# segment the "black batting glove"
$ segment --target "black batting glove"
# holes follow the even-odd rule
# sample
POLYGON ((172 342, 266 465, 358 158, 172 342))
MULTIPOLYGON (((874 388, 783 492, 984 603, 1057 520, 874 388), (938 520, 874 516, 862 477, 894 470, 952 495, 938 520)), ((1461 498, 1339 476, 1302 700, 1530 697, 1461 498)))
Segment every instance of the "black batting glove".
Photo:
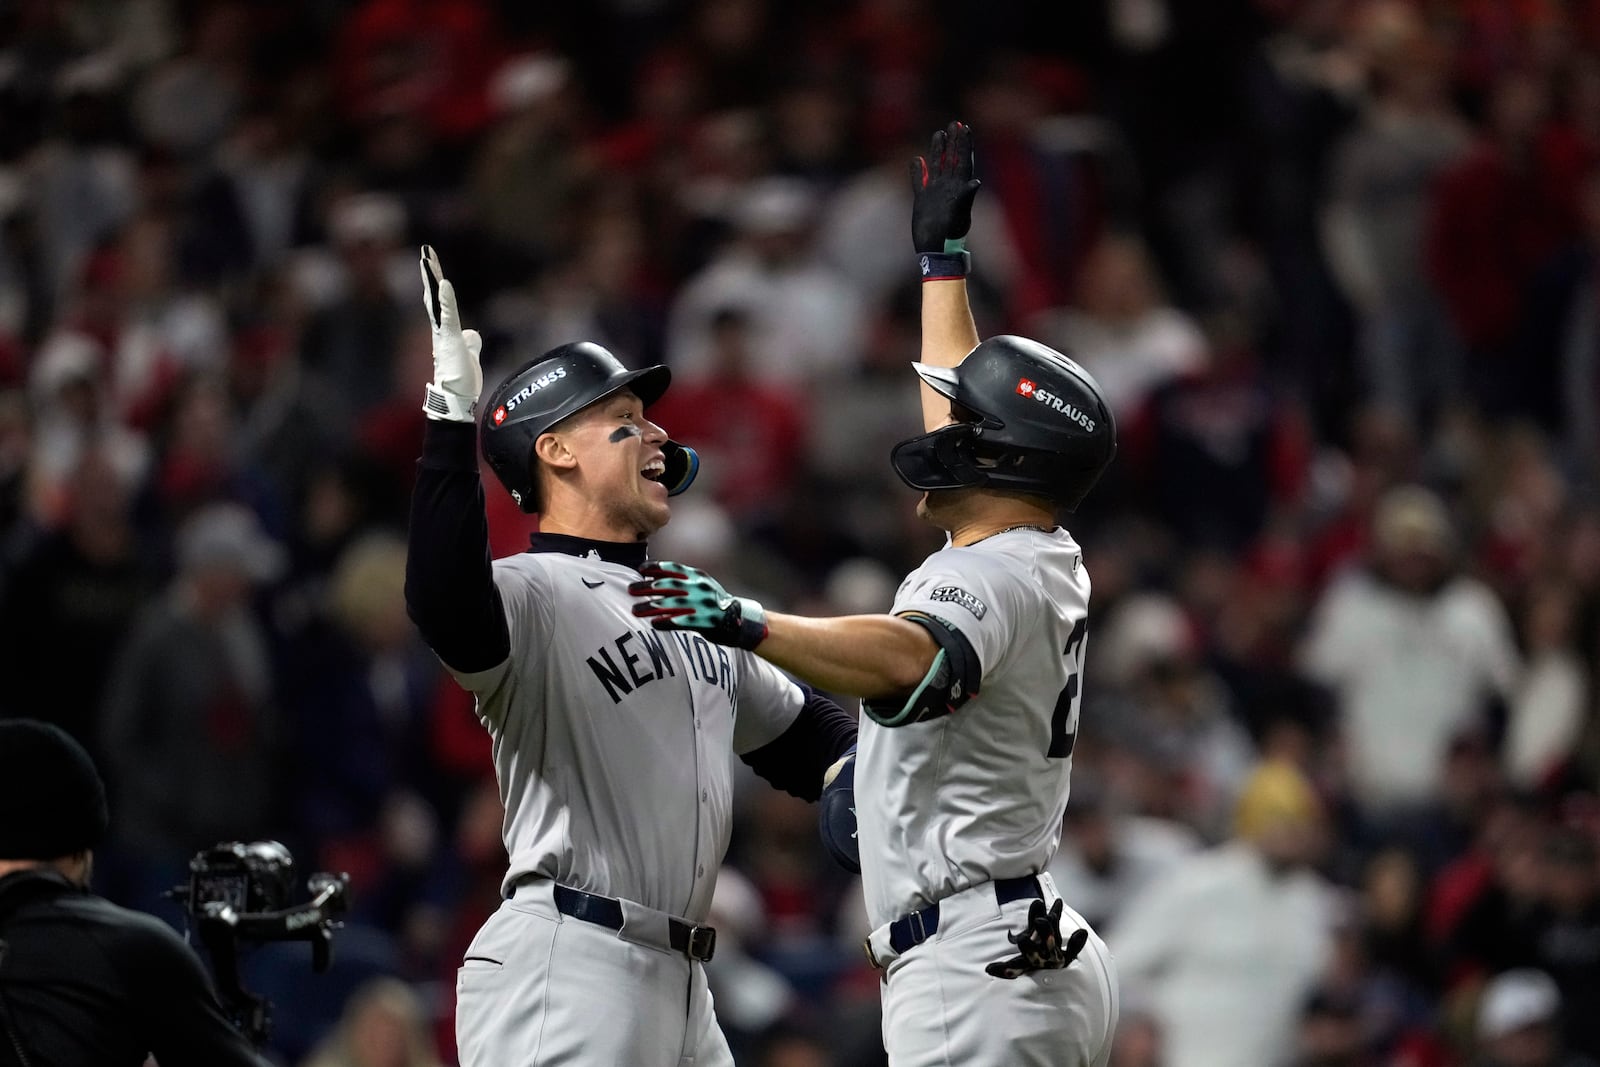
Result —
POLYGON ((970 229, 972 204, 982 182, 973 177, 974 163, 970 128, 957 120, 933 135, 928 156, 914 158, 909 166, 913 194, 912 235, 917 253, 945 254, 964 251, 964 240, 970 229))
POLYGON ((767 637, 767 628, 764 609, 756 600, 732 596, 709 574, 687 565, 663 561, 652 561, 639 568, 644 580, 629 584, 628 593, 640 599, 631 610, 635 616, 646 619, 658 630, 678 629, 698 632, 714 643, 751 651, 767 637))
POLYGON ((995 977, 1010 980, 1040 970, 1063 969, 1077 959, 1087 941, 1088 931, 1085 927, 1077 930, 1063 943, 1060 932, 1060 920, 1065 906, 1059 898, 1047 912, 1043 900, 1034 900, 1030 908, 1027 924, 1021 933, 1008 933, 1008 939, 1018 948, 1019 956, 989 964, 985 972, 995 977))

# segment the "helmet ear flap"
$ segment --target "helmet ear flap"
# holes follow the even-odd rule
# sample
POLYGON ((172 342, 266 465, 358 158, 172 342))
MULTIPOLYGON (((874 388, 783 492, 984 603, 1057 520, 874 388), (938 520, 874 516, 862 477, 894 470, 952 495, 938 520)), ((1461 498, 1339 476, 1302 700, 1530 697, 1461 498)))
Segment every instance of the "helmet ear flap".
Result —
POLYGON ((974 449, 977 427, 969 423, 958 423, 910 438, 895 445, 891 451, 891 464, 902 481, 912 488, 927 491, 982 486, 989 478, 977 464, 974 449))
POLYGON ((667 487, 669 497, 679 495, 689 488, 698 474, 700 462, 697 452, 692 448, 668 439, 662 446, 666 469, 660 481, 667 487))

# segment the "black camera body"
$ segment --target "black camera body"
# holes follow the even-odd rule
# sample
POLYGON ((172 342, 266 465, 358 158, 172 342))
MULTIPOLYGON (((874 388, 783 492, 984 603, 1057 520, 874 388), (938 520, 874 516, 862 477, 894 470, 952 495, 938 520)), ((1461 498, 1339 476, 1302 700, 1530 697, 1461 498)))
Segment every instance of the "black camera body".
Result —
POLYGON ((325 972, 331 962, 333 931, 341 925, 337 920, 348 908, 348 874, 315 873, 307 879, 308 899, 295 903, 296 882, 294 857, 284 845, 275 841, 225 842, 201 851, 191 858, 189 882, 170 891, 169 895, 183 904, 192 932, 197 932, 211 959, 221 1001, 237 1027, 258 1046, 264 1044, 270 1032, 270 1002, 244 989, 238 969, 240 947, 275 941, 305 940, 311 942, 313 971, 325 972))
POLYGON ((293 888, 294 860, 287 848, 274 840, 249 843, 229 842, 199 852, 191 859, 186 909, 191 916, 204 914, 210 904, 220 904, 242 913, 261 913, 288 908, 293 888))

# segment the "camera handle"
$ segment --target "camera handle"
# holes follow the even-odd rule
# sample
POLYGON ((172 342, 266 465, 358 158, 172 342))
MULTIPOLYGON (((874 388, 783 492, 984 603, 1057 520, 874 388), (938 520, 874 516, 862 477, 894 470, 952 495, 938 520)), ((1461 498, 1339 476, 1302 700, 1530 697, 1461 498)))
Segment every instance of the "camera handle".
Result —
POLYGON ((245 989, 238 971, 238 941, 258 942, 304 940, 312 944, 313 971, 323 974, 332 962, 332 929, 338 925, 335 917, 345 910, 349 875, 318 874, 309 879, 310 901, 287 909, 243 914, 224 902, 207 902, 197 917, 198 932, 214 963, 219 997, 246 1035, 258 1047, 265 1044, 271 1030, 270 1001, 245 989))

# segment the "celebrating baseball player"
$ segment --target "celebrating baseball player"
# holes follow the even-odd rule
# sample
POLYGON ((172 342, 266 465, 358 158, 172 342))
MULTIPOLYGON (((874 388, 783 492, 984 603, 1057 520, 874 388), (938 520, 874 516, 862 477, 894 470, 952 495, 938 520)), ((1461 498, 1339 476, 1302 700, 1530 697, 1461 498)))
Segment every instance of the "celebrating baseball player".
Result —
POLYGON ((913 236, 922 278, 922 393, 926 432, 896 445, 890 460, 903 482, 924 492, 917 513, 949 534, 949 542, 901 584, 891 614, 815 619, 768 613, 691 567, 662 562, 646 565, 635 612, 659 628, 697 632, 720 644, 747 649, 824 689, 865 698, 858 753, 841 761, 823 795, 823 811, 850 804, 859 811, 859 843, 823 828, 830 847, 845 865, 859 863, 872 930, 865 950, 885 977, 883 1034, 892 1067, 1019 1065, 1098 1067, 1108 1062, 1119 1002, 1113 962, 1103 942, 1059 897, 1045 869, 1058 844, 1078 723, 1090 585, 1079 547, 1055 517, 1078 506, 1115 454, 1115 422, 1091 376, 1061 353, 1021 337, 998 336, 979 343, 967 298, 965 241, 976 191, 969 130, 957 122, 934 136, 930 156, 913 161, 913 236))
MULTIPOLYGON (((661 633, 636 619, 628 586, 640 579, 648 537, 669 520, 669 497, 689 487, 698 459, 644 415, 670 384, 667 367, 628 371, 610 352, 593 343, 566 344, 521 367, 494 391, 478 415, 481 338, 461 328, 455 294, 431 248, 423 248, 421 266, 433 338, 434 380, 426 386, 427 430, 413 499, 406 583, 408 611, 454 678, 476 695, 476 712, 491 734, 509 858, 502 906, 475 936, 458 974, 457 1040, 463 1066, 732 1067, 728 1044, 716 1024, 702 963, 712 957, 716 933, 704 924, 731 829, 731 750, 775 786, 812 800, 857 735, 854 718, 758 658, 691 632, 661 633), (479 442, 492 469, 523 510, 542 517, 529 552, 491 563, 477 452, 479 442)), ((829 831, 849 835, 854 822, 829 831)))

